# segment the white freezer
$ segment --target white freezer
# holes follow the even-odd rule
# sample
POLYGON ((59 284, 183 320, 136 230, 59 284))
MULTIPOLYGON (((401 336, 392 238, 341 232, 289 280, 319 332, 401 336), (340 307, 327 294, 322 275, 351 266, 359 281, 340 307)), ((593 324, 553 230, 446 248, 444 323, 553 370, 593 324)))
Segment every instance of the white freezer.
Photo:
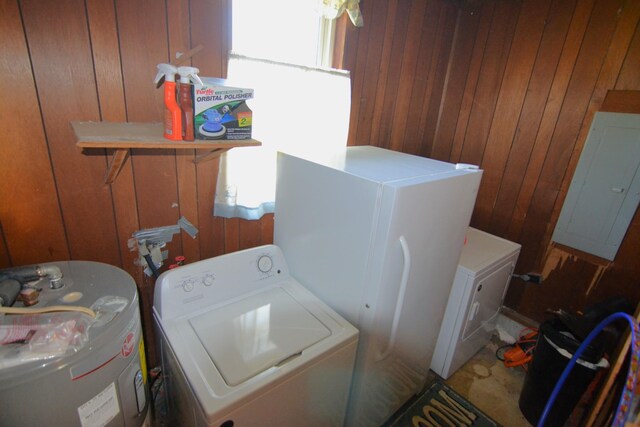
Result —
POLYGON ((520 245, 474 228, 469 228, 457 270, 431 365, 431 369, 446 380, 458 369, 488 343, 495 329, 498 317, 520 250, 520 245))
POLYGON ((482 174, 480 170, 368 146, 347 148, 324 159, 314 161, 280 153, 278 159, 274 243, 282 248, 293 277, 360 330, 360 339, 347 417, 347 425, 381 425, 414 394, 422 390, 429 367, 482 174))

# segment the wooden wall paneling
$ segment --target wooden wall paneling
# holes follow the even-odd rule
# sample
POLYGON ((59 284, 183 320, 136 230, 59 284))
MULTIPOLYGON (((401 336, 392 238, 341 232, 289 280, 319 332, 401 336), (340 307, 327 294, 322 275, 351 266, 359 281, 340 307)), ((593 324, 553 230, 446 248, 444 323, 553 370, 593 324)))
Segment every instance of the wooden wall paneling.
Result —
MULTIPOLYGON (((189 0, 168 1, 166 6, 167 14, 167 26, 169 50, 169 58, 172 63, 179 57, 179 54, 183 54, 196 46, 191 46, 190 41, 190 9, 189 0)), ((191 66, 191 60, 187 61, 178 65, 191 66)))
MULTIPOLYGON (((120 266, 132 276, 138 285, 142 284, 143 272, 138 262, 139 256, 137 249, 132 250, 129 246, 129 242, 134 232, 140 229, 138 218, 132 166, 130 159, 123 167, 120 172, 117 179, 110 185, 112 194, 120 252, 121 263, 120 266)), ((107 150, 107 156, 112 156, 115 150, 107 150)))
POLYGON ((474 224, 482 230, 488 228, 509 156, 531 77, 535 62, 536 56, 543 33, 551 1, 525 0, 522 4, 500 88, 494 115, 496 119, 492 121, 487 140, 482 161, 483 174, 474 213, 474 224))
POLYGON ((615 86, 616 90, 640 90, 640 27, 638 27, 635 32, 633 40, 630 46, 618 79, 615 86))
MULTIPOLYGON (((360 28, 354 26, 350 23, 350 19, 345 14, 341 19, 345 24, 339 26, 344 27, 344 35, 343 46, 340 59, 336 59, 334 54, 334 67, 339 69, 353 71, 356 67, 356 61, 358 44, 359 40, 360 28)), ((351 75, 352 85, 351 87, 353 96, 353 75, 351 75)), ((363 12, 366 6, 364 4, 360 6, 363 12)), ((351 132, 351 126, 349 131, 351 132)))
POLYGON ((611 264, 601 275, 593 278, 593 284, 589 289, 586 295, 585 301, 585 305, 590 305, 604 300, 613 296, 622 296, 632 303, 640 301, 640 287, 637 279, 640 272, 640 266, 637 261, 637 242, 640 241, 640 211, 637 211, 635 216, 616 257, 616 262, 611 264))
MULTIPOLYGON (((512 214, 508 229, 507 238, 514 241, 521 241, 520 234, 531 204, 532 199, 548 149, 569 84, 571 77, 594 6, 595 0, 587 1, 577 1, 565 40, 560 58, 544 108, 544 112, 533 143, 533 147, 512 214)), ((526 284, 522 286, 510 287, 505 297, 505 305, 517 309, 525 303, 523 301, 526 289, 532 285, 526 284)), ((534 267, 530 263, 526 264, 520 257, 517 268, 521 271, 528 271, 534 267)))
POLYGON ((262 245, 262 219, 258 220, 239 220, 240 224, 238 236, 239 243, 238 245, 240 250, 256 247, 262 245))
MULTIPOLYGON (((549 238, 553 224, 553 214, 558 198, 564 198, 561 193, 562 183, 572 155, 585 119, 589 114, 589 109, 594 96, 600 72, 607 68, 604 64, 619 20, 617 4, 598 2, 594 7, 575 66, 571 74, 571 78, 562 107, 558 116, 558 123, 551 139, 548 150, 523 228, 521 235, 522 250, 521 255, 521 264, 527 269, 544 267, 547 271, 549 262, 547 253, 549 238)), ((526 307, 521 303, 519 310, 531 316, 541 312, 543 307, 530 306, 528 302, 532 300, 534 294, 544 292, 534 286, 525 287, 521 300, 527 301, 526 307)), ((566 287, 572 285, 563 281, 546 280, 546 287, 554 289, 566 287)), ((583 274, 581 281, 590 281, 589 276, 583 274)), ((549 299, 541 298, 540 301, 549 303, 549 299)))
MULTIPOLYGON (((149 0, 131 2, 124 0, 116 0, 116 14, 117 20, 127 116, 130 122, 159 122, 163 120, 163 87, 156 89, 153 80, 157 71, 157 64, 169 62, 169 52, 165 4, 149 0)), ((132 149, 130 162, 132 166, 140 229, 177 224, 179 217, 179 204, 177 188, 175 150, 152 150, 132 149)), ((140 284, 141 316, 150 368, 157 364, 155 339, 153 328, 152 308, 155 280, 145 276, 140 284)), ((174 256, 182 253, 181 239, 176 236, 163 249, 168 251, 169 262, 174 256)))
MULTIPOLYGON (((628 4, 620 15, 617 25, 602 66, 579 133, 573 151, 551 218, 550 225, 556 222, 583 147, 596 112, 605 99, 611 100, 612 92, 607 89, 614 86, 640 19, 640 2, 632 5, 628 4)), ((598 262, 592 263, 590 256, 580 261, 600 267, 592 275, 573 276, 583 278, 577 282, 585 282, 590 285, 584 292, 580 293, 582 306, 603 300, 612 296, 624 296, 632 304, 640 299, 640 289, 636 286, 637 276, 640 271, 637 261, 637 243, 630 243, 640 241, 640 222, 637 211, 619 250, 614 263, 607 263, 602 268, 598 262)), ((557 289, 567 285, 559 281, 552 275, 546 279, 547 289, 557 289)), ((542 241, 549 242, 551 237, 551 226, 542 241)), ((549 261, 545 258, 544 270, 548 270, 549 261)), ((543 295, 537 299, 546 300, 543 295)), ((635 96, 636 101, 640 96, 635 96)), ((534 292, 528 292, 529 296, 534 292)))
POLYGON ((447 67, 441 105, 433 140, 431 144, 423 144, 420 151, 420 155, 444 161, 450 160, 454 135, 467 79, 481 14, 479 9, 460 9, 457 15, 451 49, 450 57, 447 67))
POLYGON ((266 214, 261 221, 261 244, 272 244, 274 237, 274 214, 266 214))
POLYGON ((439 13, 433 56, 429 78, 428 95, 424 97, 422 118, 419 122, 419 140, 426 145, 422 148, 431 151, 431 148, 426 148, 432 145, 435 134, 442 103, 442 96, 446 79, 446 71, 448 66, 450 53, 453 40, 454 27, 456 20, 456 15, 455 6, 445 2, 439 13))
POLYGON ((506 236, 513 216, 516 203, 534 147, 534 142, 539 129, 554 79, 554 74, 559 62, 563 46, 575 7, 575 2, 563 0, 553 0, 547 16, 544 31, 539 46, 531 77, 520 116, 518 120, 517 129, 511 145, 510 152, 502 177, 489 226, 487 231, 500 236, 506 236))
MULTIPOLYGON (((176 165, 178 193, 178 200, 180 216, 183 216, 195 226, 199 227, 197 192, 197 180, 195 160, 195 150, 176 150, 176 165)), ((194 47, 190 42, 189 0, 184 0, 172 1, 167 3, 167 10, 170 58, 176 58, 178 52, 184 53, 194 47)), ((177 255, 183 255, 188 262, 200 260, 200 250, 198 236, 194 239, 186 233, 181 232, 179 236, 173 238, 181 238, 182 248, 182 253, 177 255)), ((191 61, 180 65, 190 66, 191 61)))
POLYGON ((11 266, 11 263, 9 257, 9 253, 3 233, 1 227, 0 228, 0 269, 7 268, 11 266))
MULTIPOLYGON (((87 0, 86 4, 93 59, 101 120, 116 122, 126 122, 126 110, 118 40, 115 6, 112 2, 105 2, 101 0, 87 0)), ((110 186, 114 210, 120 254, 120 266, 133 276, 137 283, 142 283, 142 269, 136 265, 138 253, 129 249, 128 242, 134 232, 139 229, 137 206, 134 189, 132 162, 128 161, 124 164, 118 177, 110 186)), ((107 157, 111 158, 115 150, 107 150, 107 157)))
MULTIPOLYGON (((367 57, 360 51, 361 35, 370 26, 366 25, 360 28, 348 26, 345 33, 344 49, 342 61, 342 69, 350 72, 350 105, 349 127, 347 137, 347 145, 356 145, 357 141, 356 137, 357 131, 358 117, 359 107, 361 102, 362 86, 362 76, 364 72, 363 62, 367 57)), ((361 5, 362 13, 366 10, 366 4, 361 5)))
POLYGON ((620 6, 619 2, 605 1, 600 0, 596 4, 580 50, 569 84, 567 91, 549 147, 524 225, 520 240, 523 245, 520 255, 520 264, 528 269, 540 267, 546 246, 542 243, 550 225, 551 216, 565 173, 594 89, 618 20, 617 10, 620 6))
MULTIPOLYGON (((410 7, 412 0, 398 0, 397 10, 393 21, 387 20, 387 26, 392 25, 392 37, 388 59, 389 64, 386 75, 384 79, 378 78, 378 92, 376 96, 373 124, 375 127, 372 133, 371 140, 373 144, 385 148, 390 148, 391 136, 393 128, 393 118, 397 107, 398 99, 397 95, 401 77, 401 70, 403 51, 407 36, 407 27, 408 29, 410 7), (380 90, 380 85, 383 85, 383 90, 380 90)), ((369 48, 377 48, 374 45, 369 48)), ((388 60, 385 56, 383 60, 388 60)))
MULTIPOLYGON (((464 84, 464 90, 457 119, 449 161, 455 163, 460 161, 471 114, 473 105, 475 101, 475 94, 480 76, 480 70, 483 63, 483 59, 485 47, 492 25, 493 17, 496 6, 496 0, 490 0, 484 2, 482 7, 480 20, 474 42, 472 55, 467 74, 467 78, 464 84)), ((449 85, 453 84, 449 81, 449 85)))
MULTIPOLYGON (((409 3, 396 0, 389 2, 378 2, 375 11, 377 15, 376 27, 371 30, 367 46, 367 59, 366 70, 370 72, 364 76, 368 77, 363 88, 363 96, 367 109, 360 116, 361 125, 359 125, 358 140, 365 144, 370 144, 386 148, 386 140, 381 134, 381 121, 385 120, 385 124, 389 124, 392 116, 390 114, 391 110, 388 105, 387 90, 394 92, 394 88, 387 85, 392 61, 392 52, 394 52, 394 38, 398 28, 395 23, 398 17, 398 10, 404 8, 408 10, 409 3)), ((403 31, 404 26, 399 29, 403 31)))
POLYGON ((266 214, 258 221, 259 227, 254 231, 257 233, 255 246, 273 243, 274 225, 274 214, 266 214))
POLYGON ((191 41, 193 46, 200 44, 205 48, 193 58, 195 66, 199 68, 204 77, 226 77, 228 53, 231 48, 231 0, 190 0, 191 41))
POLYGON ((224 229, 225 253, 235 252, 241 249, 240 244, 240 218, 226 218, 224 224, 224 229))
MULTIPOLYGON (((164 120, 163 87, 156 88, 153 81, 157 71, 157 64, 170 61, 169 54, 166 13, 164 3, 159 3, 152 0, 143 0, 135 2, 116 0, 116 11, 125 95, 128 118, 129 122, 145 122, 160 121, 164 120)), ((145 159, 145 152, 137 152, 132 156, 134 160, 139 157, 145 159)), ((155 157, 165 157, 169 152, 155 152, 155 157)), ((138 174, 138 168, 134 163, 134 174, 138 174)), ((146 217, 149 213, 141 212, 141 218, 146 217)), ((134 162, 142 167, 143 162, 134 162)))
POLYGON ((569 312, 576 313, 585 308, 585 302, 590 284, 588 280, 581 280, 577 278, 590 278, 598 274, 599 267, 573 254, 569 254, 558 248, 552 248, 548 257, 549 262, 544 271, 545 281, 540 285, 531 285, 527 288, 526 297, 526 302, 519 306, 518 312, 527 317, 541 321, 546 317, 546 310, 553 310, 561 308, 569 312))
POLYGON ((56 2, 23 1, 22 11, 43 118, 69 244, 71 258, 93 260, 119 265, 120 259, 110 189, 104 183, 104 173, 106 162, 104 150, 100 150, 94 155, 81 153, 74 144, 75 137, 69 123, 73 120, 100 120, 84 0, 67 0, 56 2))
POLYGON ((334 47, 331 62, 331 67, 337 69, 345 69, 345 53, 347 33, 348 29, 347 25, 351 22, 347 14, 344 14, 335 21, 334 47))
MULTIPOLYGON (((230 37, 223 37, 230 32, 230 23, 224 18, 229 16, 230 10, 230 5, 228 1, 190 0, 191 42, 193 46, 201 45, 205 48, 193 58, 192 62, 195 67, 199 68, 201 77, 226 77, 226 69, 227 55, 230 48, 230 37)), ((197 164, 197 184, 199 240, 200 258, 208 258, 225 253, 225 219, 213 216, 214 197, 220 158, 197 164)))
MULTIPOLYGON (((640 59, 635 54, 640 52, 640 2, 626 1, 619 13, 619 21, 602 69, 599 75, 594 94, 589 108, 600 108, 609 90, 613 88, 618 89, 617 85, 620 80, 620 76, 625 70, 636 70, 629 72, 635 76, 635 84, 628 89, 640 90, 640 59)), ((625 83, 630 84, 631 80, 625 83)))
POLYGON ((199 231, 198 235, 200 258, 204 259, 223 254, 225 252, 224 247, 225 243, 224 238, 224 219, 213 216, 214 197, 219 165, 219 159, 217 159, 197 164, 198 223, 199 231))
POLYGON ((460 160, 465 163, 481 165, 482 159, 494 113, 498 95, 520 7, 521 1, 498 0, 493 18, 489 35, 484 50, 480 74, 474 97, 474 103, 472 107, 460 160))
POLYGON ((69 259, 69 250, 52 169, 42 122, 20 10, 17 1, 3 0, 0 4, 0 38, 3 42, 3 48, 0 54, 0 130, 3 135, 3 141, 0 145, 0 201, 0 231, 2 238, 1 262, 4 267, 59 260, 69 259))
POLYGON ((509 227, 507 238, 514 241, 519 241, 522 227, 527 215, 533 193, 536 187, 549 144, 558 120, 558 116, 564 100, 571 76, 594 5, 594 0, 582 0, 577 3, 563 46, 559 62, 555 72, 549 94, 545 104, 543 116, 536 134, 531 154, 509 227))
MULTIPOLYGON (((117 27, 115 4, 98 0, 86 0, 87 15, 98 96, 101 119, 105 121, 118 122, 126 121, 126 112, 124 96, 123 80, 121 71, 120 50, 117 27)), ((127 167, 128 163, 123 168, 127 167)))
MULTIPOLYGON (((424 70, 417 70, 416 68, 422 32, 423 24, 427 7, 427 2, 423 1, 413 1, 409 6, 409 11, 406 40, 402 49, 402 56, 400 62, 400 77, 397 90, 395 91, 396 101, 396 105, 392 116, 386 118, 391 121, 390 141, 387 148, 397 151, 403 151, 404 139, 407 126, 411 126, 407 119, 410 111, 411 96, 416 80, 416 74, 424 72, 424 70)), ((431 1, 428 3, 432 4, 435 2, 431 1)))
POLYGON ((633 39, 640 20, 640 2, 626 2, 619 11, 619 19, 602 66, 599 72, 595 87, 578 137, 572 160, 568 169, 568 177, 563 188, 563 194, 567 191, 581 151, 588 134, 593 117, 600 108, 610 89, 615 87, 617 80, 633 39))
MULTIPOLYGON (((410 101, 407 115, 402 148, 403 152, 419 155, 423 144, 423 130, 420 125, 424 120, 423 105, 431 95, 434 83, 433 74, 437 67, 432 66, 433 62, 437 62, 438 53, 443 47, 438 41, 443 5, 441 1, 429 1, 424 12, 422 30, 417 30, 420 34, 419 44, 417 47, 415 73, 410 94, 410 101)), ((457 8, 452 7, 453 10, 457 12, 457 8)), ((454 29, 453 25, 448 28, 454 29)))
MULTIPOLYGON (((550 224, 555 224, 558 218, 584 145, 591 127, 594 115, 598 111, 610 89, 614 87, 640 19, 640 2, 632 2, 626 4, 619 15, 618 24, 609 45, 607 53, 599 73, 588 107, 575 143, 572 155, 567 166, 565 176, 561 186, 560 195, 556 201, 550 224)), ((550 240, 553 228, 549 227, 544 241, 550 240)))
MULTIPOLYGON (((196 163, 194 163, 195 155, 195 150, 177 150, 176 155, 176 162, 178 193, 178 200, 180 215, 185 217, 189 221, 199 230, 200 225, 198 204, 196 163)), ((194 238, 183 232, 180 233, 182 249, 182 253, 177 255, 183 255, 188 262, 196 261, 201 259, 200 248, 200 231, 194 238)), ((205 221, 209 220, 206 217, 205 221)))
POLYGON ((388 21, 394 17, 397 6, 397 1, 386 2, 374 0, 363 5, 363 15, 368 20, 364 27, 357 28, 358 42, 357 51, 354 56, 356 68, 352 70, 352 97, 349 136, 349 142, 358 145, 377 145, 376 134, 379 119, 376 115, 376 107, 379 94, 377 88, 386 77, 391 47, 387 37, 393 32, 389 27, 388 21))
MULTIPOLYGON (((153 0, 144 0, 135 2, 118 1, 116 5, 127 111, 129 122, 158 122, 164 119, 163 88, 156 88, 152 80, 157 72, 157 64, 169 62, 169 53, 166 10, 153 0)), ((132 149, 131 153, 140 226, 142 229, 163 226, 175 225, 180 217, 177 181, 175 150, 154 150, 132 149)), ((172 241, 166 247, 170 257, 182 253, 181 239, 174 236, 172 241)))
POLYGON ((606 112, 617 112, 635 114, 640 114, 640 85, 638 90, 609 90, 599 111, 606 112))

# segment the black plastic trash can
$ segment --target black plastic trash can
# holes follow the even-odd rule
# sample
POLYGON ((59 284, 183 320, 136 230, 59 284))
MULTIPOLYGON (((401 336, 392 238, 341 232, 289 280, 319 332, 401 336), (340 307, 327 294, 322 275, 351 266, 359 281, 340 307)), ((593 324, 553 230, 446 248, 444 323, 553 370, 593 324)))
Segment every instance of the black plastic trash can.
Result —
MULTIPOLYGON (((537 425, 548 399, 569 361, 581 343, 569 332, 559 320, 554 319, 541 324, 533 358, 525 377, 519 401, 520 410, 528 421, 533 425, 537 425)), ((601 364, 602 351, 588 345, 585 350, 567 378, 546 419, 545 425, 550 427, 563 426, 596 374, 601 364)))

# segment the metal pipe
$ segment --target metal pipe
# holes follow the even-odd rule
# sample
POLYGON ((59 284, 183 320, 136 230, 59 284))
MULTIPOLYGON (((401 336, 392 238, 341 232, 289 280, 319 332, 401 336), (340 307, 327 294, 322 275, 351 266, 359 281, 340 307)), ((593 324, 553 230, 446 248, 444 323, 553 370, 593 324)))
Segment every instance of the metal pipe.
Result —
POLYGON ((50 282, 50 287, 53 289, 57 289, 63 286, 63 282, 62 281, 63 275, 59 267, 51 265, 46 266, 36 266, 12 268, 0 271, 0 281, 11 279, 16 280, 21 283, 24 283, 42 278, 48 277, 50 282))
POLYGON ((37 272, 37 267, 19 267, 15 268, 12 268, 0 271, 0 281, 8 279, 13 279, 18 281, 22 283, 39 279, 41 276, 37 272))
POLYGON ((53 289, 58 289, 64 285, 62 281, 63 276, 61 271, 59 267, 55 266, 40 266, 36 267, 39 277, 48 277, 50 282, 50 287, 53 289))

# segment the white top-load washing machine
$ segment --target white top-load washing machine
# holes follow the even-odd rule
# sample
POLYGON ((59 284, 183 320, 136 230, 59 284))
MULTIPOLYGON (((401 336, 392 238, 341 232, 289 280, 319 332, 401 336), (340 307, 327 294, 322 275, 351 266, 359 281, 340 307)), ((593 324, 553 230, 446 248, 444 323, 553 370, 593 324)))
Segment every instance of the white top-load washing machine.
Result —
POLYGON ((325 426, 341 426, 344 420, 357 344, 358 332, 354 327, 308 291, 290 276, 283 254, 277 246, 267 245, 205 260, 170 270, 162 274, 156 282, 153 312, 160 348, 170 422, 183 426, 325 426))
POLYGON ((445 379, 450 376, 489 342, 495 330, 497 320, 520 250, 520 245, 469 226, 442 324, 431 365, 431 369, 445 379))

